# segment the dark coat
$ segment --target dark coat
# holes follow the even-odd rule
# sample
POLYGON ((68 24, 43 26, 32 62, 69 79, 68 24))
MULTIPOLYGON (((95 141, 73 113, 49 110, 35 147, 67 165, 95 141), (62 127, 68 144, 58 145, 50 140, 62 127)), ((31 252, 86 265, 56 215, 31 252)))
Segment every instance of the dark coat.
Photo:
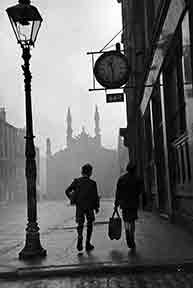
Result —
POLYGON ((86 210, 90 209, 94 210, 99 209, 99 197, 98 195, 96 182, 88 177, 84 176, 81 177, 73 180, 73 181, 69 187, 67 188, 65 192, 68 198, 73 201, 76 206, 81 209, 86 210), (72 194, 73 200, 71 197, 72 194))
POLYGON ((126 173, 119 178, 117 183, 115 199, 115 206, 120 206, 121 209, 125 209, 136 210, 139 208, 139 196, 142 191, 143 187, 141 179, 134 175, 130 175, 129 173, 126 173))

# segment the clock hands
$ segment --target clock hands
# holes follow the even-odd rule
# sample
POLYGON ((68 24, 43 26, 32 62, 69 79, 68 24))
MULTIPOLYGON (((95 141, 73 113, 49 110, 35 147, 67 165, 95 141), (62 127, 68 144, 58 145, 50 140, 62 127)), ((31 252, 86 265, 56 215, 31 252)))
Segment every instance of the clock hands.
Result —
POLYGON ((112 83, 114 79, 114 68, 113 61, 111 58, 110 60, 107 64, 110 69, 111 73, 111 78, 110 76, 112 83))
POLYGON ((128 74, 129 70, 127 58, 122 54, 121 53, 117 53, 117 51, 110 51, 103 53, 96 61, 93 71, 97 81, 104 87, 109 88, 118 88, 120 87, 127 82, 128 78, 128 74))

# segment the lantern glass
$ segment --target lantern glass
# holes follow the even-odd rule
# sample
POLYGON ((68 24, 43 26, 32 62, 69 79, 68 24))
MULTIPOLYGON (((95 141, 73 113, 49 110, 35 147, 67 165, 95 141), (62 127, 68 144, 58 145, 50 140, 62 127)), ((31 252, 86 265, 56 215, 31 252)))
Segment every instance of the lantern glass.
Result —
POLYGON ((12 26, 18 42, 22 46, 27 46, 31 45, 34 46, 40 26, 41 26, 42 19, 38 11, 34 6, 30 5, 19 4, 14 6, 7 9, 7 12, 12 26))
POLYGON ((38 33, 39 30, 41 25, 41 21, 37 20, 35 21, 33 21, 31 33, 31 41, 33 44, 33 46, 35 42, 37 37, 38 33))

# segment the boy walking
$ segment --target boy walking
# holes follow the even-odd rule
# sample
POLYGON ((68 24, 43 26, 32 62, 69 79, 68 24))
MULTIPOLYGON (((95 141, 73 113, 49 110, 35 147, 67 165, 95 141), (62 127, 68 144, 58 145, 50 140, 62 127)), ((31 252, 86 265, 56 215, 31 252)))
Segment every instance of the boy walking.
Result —
POLYGON ((142 191, 142 184, 141 180, 136 174, 136 166, 129 163, 126 168, 127 172, 118 179, 115 198, 115 201, 114 205, 116 210, 119 206, 122 210, 122 216, 124 223, 125 228, 126 240, 128 247, 132 249, 133 250, 135 250, 136 246, 135 241, 135 222, 138 218, 139 198, 139 196, 142 191))
POLYGON ((70 186, 66 190, 65 192, 67 196, 76 206, 76 213, 77 231, 78 235, 77 246, 77 250, 79 251, 83 250, 83 232, 85 217, 87 221, 87 226, 86 243, 85 247, 86 251, 90 251, 94 249, 94 246, 90 243, 93 230, 93 225, 95 218, 95 213, 99 213, 99 198, 97 190, 97 185, 95 181, 90 178, 92 174, 93 167, 89 164, 85 164, 81 169, 81 177, 74 179, 70 186))

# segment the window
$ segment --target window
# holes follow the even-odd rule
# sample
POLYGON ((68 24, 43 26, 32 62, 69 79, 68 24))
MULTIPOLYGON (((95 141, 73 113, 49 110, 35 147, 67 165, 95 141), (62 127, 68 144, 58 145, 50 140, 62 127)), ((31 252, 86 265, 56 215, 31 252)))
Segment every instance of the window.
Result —
POLYGON ((182 25, 182 47, 183 51, 182 56, 183 78, 183 86, 184 94, 186 105, 186 115, 187 129, 191 135, 193 133, 192 129, 193 125, 193 100, 192 79, 192 74, 191 59, 190 38, 189 20, 189 16, 188 12, 187 12, 183 20, 182 25))
POLYGON ((187 88, 192 90, 192 75, 191 60, 190 43, 190 39, 189 20, 189 16, 188 12, 187 12, 183 20, 182 25, 182 46, 183 51, 182 56, 183 74, 184 84, 184 90, 186 91, 187 88))
MULTIPOLYGON (((170 166, 171 174, 176 179, 171 179, 177 184, 185 184, 190 182, 191 178, 191 169, 188 140, 186 135, 188 123, 188 119, 190 122, 190 116, 187 116, 191 101, 187 99, 192 99, 192 88, 191 79, 192 77, 190 55, 190 46, 189 31, 189 27, 188 14, 186 14, 182 22, 182 24, 176 32, 169 55, 165 62, 163 70, 163 85, 165 102, 168 143, 170 143, 173 148, 169 157, 171 162, 170 166)), ((191 121, 193 122, 193 117, 191 121)), ((193 112, 193 105, 192 110, 193 112)))

